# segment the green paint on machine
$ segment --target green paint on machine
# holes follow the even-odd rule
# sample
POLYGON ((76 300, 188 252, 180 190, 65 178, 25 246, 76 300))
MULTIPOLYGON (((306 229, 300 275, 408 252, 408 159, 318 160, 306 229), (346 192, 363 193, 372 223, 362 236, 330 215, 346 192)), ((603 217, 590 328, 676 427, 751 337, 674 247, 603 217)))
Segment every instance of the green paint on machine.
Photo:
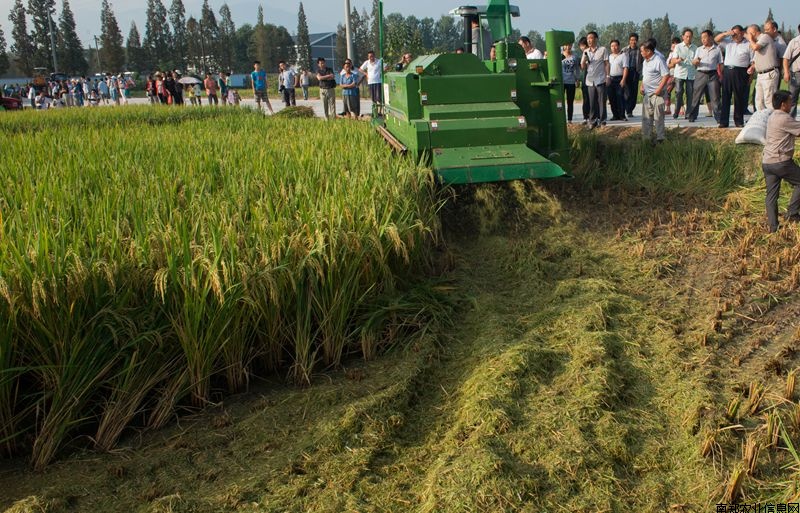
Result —
POLYGON ((574 33, 554 31, 546 33, 547 60, 527 60, 524 51, 511 37, 510 17, 519 15, 519 8, 509 5, 508 0, 491 0, 487 7, 455 9, 452 14, 475 15, 491 29, 496 51, 496 60, 470 53, 426 55, 418 57, 402 70, 385 74, 384 105, 374 113, 375 124, 384 128, 381 132, 396 148, 401 147, 419 159, 429 159, 440 183, 460 184, 537 178, 541 179, 563 177, 569 162, 569 144, 567 139, 560 52, 561 45, 574 42, 574 33))

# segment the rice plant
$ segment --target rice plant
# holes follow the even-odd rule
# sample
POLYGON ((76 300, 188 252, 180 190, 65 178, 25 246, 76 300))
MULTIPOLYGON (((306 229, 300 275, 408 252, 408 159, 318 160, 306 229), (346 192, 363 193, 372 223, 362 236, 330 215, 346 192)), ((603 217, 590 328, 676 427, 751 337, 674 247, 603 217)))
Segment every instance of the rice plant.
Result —
MULTIPOLYGON (((0 174, 0 344, 0 452, 19 451, 24 432, 33 432, 32 457, 35 468, 44 467, 76 434, 90 432, 97 447, 110 449, 131 422, 162 426, 180 404, 206 405, 215 389, 242 390, 252 374, 284 371, 296 383, 309 385, 316 370, 339 365, 344 356, 361 353, 364 340, 385 338, 390 322, 370 323, 369 333, 363 332, 362 320, 382 318, 387 298, 402 298, 431 267, 431 249, 438 239, 437 200, 429 170, 390 154, 366 124, 322 122, 308 119, 268 119, 246 110, 128 108, 29 113, 0 118, 0 129, 5 135, 0 174)), ((418 295, 416 301, 436 301, 437 297, 418 295)), ((420 303, 414 312, 436 312, 420 303)))

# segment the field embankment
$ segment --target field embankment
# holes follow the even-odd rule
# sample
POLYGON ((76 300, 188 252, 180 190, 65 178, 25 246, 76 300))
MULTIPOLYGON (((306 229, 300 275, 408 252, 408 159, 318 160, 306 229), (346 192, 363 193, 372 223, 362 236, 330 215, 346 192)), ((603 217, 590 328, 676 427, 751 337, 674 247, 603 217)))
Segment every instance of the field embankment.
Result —
POLYGON ((800 340, 792 313, 799 311, 800 231, 791 224, 774 236, 765 235, 756 149, 733 147, 727 131, 671 132, 668 142, 655 148, 639 141, 636 134, 605 129, 593 133, 573 132, 576 153, 575 180, 556 183, 519 183, 461 188, 449 199, 441 220, 451 294, 462 302, 451 321, 371 361, 349 360, 309 388, 288 387, 279 381, 252 383, 251 394, 228 397, 214 407, 155 432, 128 437, 116 453, 79 452, 37 474, 14 462, 0 469, 0 489, 15 491, 0 507, 18 500, 16 511, 170 511, 327 512, 352 511, 711 511, 718 502, 790 501, 796 489, 798 459, 792 451, 800 435, 800 410, 793 384, 800 340))

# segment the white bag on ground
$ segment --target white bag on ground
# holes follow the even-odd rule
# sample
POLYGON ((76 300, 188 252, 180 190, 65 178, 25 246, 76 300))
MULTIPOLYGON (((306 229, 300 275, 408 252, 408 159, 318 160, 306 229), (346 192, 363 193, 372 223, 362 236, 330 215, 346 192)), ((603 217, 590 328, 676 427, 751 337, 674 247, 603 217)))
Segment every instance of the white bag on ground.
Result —
POLYGON ((766 132, 768 120, 773 111, 772 109, 764 109, 755 112, 750 118, 735 140, 735 144, 752 144, 765 145, 766 132))

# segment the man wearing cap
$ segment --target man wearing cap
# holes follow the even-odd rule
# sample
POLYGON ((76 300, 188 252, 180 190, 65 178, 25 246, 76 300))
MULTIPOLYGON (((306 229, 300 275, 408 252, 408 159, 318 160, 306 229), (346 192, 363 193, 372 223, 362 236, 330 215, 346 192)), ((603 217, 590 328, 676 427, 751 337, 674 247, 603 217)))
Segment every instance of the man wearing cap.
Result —
POLYGON ((786 50, 783 55, 782 63, 784 78, 788 85, 792 100, 792 109, 791 113, 792 117, 796 116, 798 97, 800 90, 800 24, 798 27, 798 36, 792 39, 788 44, 786 50))
POLYGON ((753 59, 753 52, 748 41, 744 37, 744 28, 740 25, 735 25, 731 30, 718 34, 715 38, 715 42, 724 50, 723 75, 719 127, 726 129, 729 125, 732 97, 734 101, 734 111, 733 115, 735 126, 744 127, 744 113, 747 103, 749 84, 749 76, 752 72, 751 66, 753 59))

